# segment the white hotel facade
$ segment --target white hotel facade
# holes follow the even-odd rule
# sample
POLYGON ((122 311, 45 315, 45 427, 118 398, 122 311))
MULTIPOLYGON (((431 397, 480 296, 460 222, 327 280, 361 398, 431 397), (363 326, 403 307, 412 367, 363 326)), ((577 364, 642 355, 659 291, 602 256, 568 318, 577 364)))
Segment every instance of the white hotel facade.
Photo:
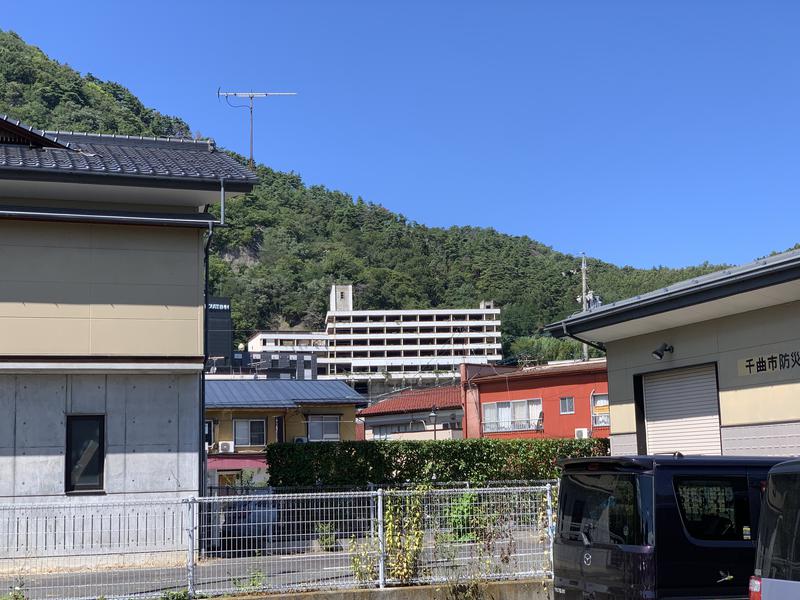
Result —
POLYGON ((254 354, 262 353, 262 359, 269 359, 270 352, 316 352, 319 379, 347 379, 360 391, 385 385, 390 388, 400 385, 422 385, 458 379, 460 363, 483 364, 495 363, 501 359, 500 328, 500 309, 494 307, 492 302, 481 302, 480 307, 472 309, 383 310, 353 310, 353 285, 334 285, 331 290, 330 308, 326 316, 325 332, 259 332, 248 341, 248 350, 254 354))

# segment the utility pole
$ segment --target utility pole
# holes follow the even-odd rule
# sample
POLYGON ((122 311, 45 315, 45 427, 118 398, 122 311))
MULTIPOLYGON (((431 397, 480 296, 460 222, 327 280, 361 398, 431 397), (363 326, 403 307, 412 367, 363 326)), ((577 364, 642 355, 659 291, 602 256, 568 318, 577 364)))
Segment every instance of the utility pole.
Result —
POLYGON ((247 108, 249 106, 250 120, 249 164, 250 168, 254 168, 254 127, 254 98, 264 98, 270 96, 291 96, 298 95, 294 92, 222 92, 218 88, 218 97, 224 97, 230 106, 235 107, 247 108), (238 105, 230 104, 229 97, 244 98, 249 98, 249 105, 238 105))
MULTIPOLYGON (((585 313, 587 309, 587 268, 585 252, 582 252, 581 270, 582 288, 581 298, 582 310, 585 313)), ((582 353, 584 361, 588 361, 588 345, 584 342, 582 345, 582 353)))

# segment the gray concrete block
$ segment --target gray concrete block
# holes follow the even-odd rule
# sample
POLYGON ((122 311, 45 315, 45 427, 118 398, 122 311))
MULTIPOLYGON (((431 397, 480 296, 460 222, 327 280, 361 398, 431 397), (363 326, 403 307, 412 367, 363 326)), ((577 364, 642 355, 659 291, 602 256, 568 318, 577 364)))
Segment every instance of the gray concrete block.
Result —
POLYGON ((106 381, 106 439, 109 446, 114 445, 125 445, 126 441, 126 398, 128 379, 128 375, 108 375, 106 381))
POLYGON ((10 448, 14 446, 15 412, 15 395, 16 377, 13 375, 0 375, 0 415, 3 415, 0 419, 0 448, 10 448))
POLYGON ((121 494, 126 492, 126 450, 124 445, 113 446, 109 445, 106 450, 104 476, 104 489, 107 494, 121 494))
POLYGON ((175 448, 167 445, 158 445, 144 446, 140 445, 133 449, 129 446, 125 461, 126 493, 145 492, 178 491, 178 454, 175 448))
POLYGON ((59 452, 51 447, 29 447, 20 451, 15 460, 15 469, 16 475, 15 479, 14 492, 15 496, 30 496, 63 495, 65 482, 65 465, 63 448, 59 452))
POLYGON ((188 444, 194 444, 195 449, 199 446, 200 375, 182 375, 177 377, 178 383, 178 406, 179 442, 181 445, 188 444))
POLYGON ((15 466, 15 457, 9 453, 4 453, 0 452, 0 497, 6 497, 13 496, 14 492, 15 476, 14 478, 15 466))
POLYGON ((69 414, 106 414, 106 375, 73 375, 69 377, 70 387, 70 391, 68 400, 67 409, 69 414))
POLYGON ((178 452, 178 472, 177 489, 184 491, 199 492, 199 454, 196 450, 190 449, 178 452))
POLYGON ((56 447, 63 448, 65 441, 66 375, 18 375, 16 411, 16 449, 43 447, 56 447))
POLYGON ((125 412, 127 417, 126 444, 129 450, 134 446, 170 444, 175 445, 178 438, 178 385, 175 376, 144 375, 140 376, 130 376, 126 388, 126 403, 125 412))

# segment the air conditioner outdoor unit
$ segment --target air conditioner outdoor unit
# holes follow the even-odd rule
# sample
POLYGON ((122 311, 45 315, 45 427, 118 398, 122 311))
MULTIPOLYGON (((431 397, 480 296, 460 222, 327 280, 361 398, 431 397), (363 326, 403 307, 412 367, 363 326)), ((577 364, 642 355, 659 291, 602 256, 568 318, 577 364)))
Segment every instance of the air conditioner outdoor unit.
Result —
POLYGON ((294 443, 307 443, 308 441, 307 437, 301 436, 299 436, 294 438, 294 443))
POLYGON ((235 446, 234 441, 219 441, 219 453, 235 453, 235 446))
POLYGON ((586 439, 590 437, 590 430, 587 428, 576 428, 575 431, 575 438, 578 439, 586 439))

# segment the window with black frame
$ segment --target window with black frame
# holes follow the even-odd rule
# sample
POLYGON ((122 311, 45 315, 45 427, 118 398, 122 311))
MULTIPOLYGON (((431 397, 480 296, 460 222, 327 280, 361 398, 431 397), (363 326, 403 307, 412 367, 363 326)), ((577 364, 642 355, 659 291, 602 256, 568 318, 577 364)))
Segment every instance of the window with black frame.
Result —
POLYGON ((747 481, 745 477, 726 477, 709 479, 675 478, 675 488, 682 519, 687 532, 694 538, 712 541, 748 541, 752 540, 749 501, 747 495, 747 481))
POLYGON ((561 484, 559 533, 562 539, 578 541, 588 545, 596 543, 609 544, 642 545, 650 542, 648 533, 652 528, 644 523, 640 508, 640 502, 636 477, 632 475, 622 474, 570 474, 562 477, 561 484))
POLYGON ((65 492, 96 491, 103 491, 104 452, 105 448, 104 427, 105 417, 101 415, 76 415, 67 417, 66 429, 65 492))

